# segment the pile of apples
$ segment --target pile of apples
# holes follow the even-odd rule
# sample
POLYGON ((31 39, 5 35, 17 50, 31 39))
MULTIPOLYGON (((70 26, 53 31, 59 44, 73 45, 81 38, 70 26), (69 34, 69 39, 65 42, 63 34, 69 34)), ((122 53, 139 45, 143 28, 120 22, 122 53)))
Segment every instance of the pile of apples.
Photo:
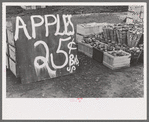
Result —
POLYGON ((125 51, 131 53, 133 57, 134 56, 138 56, 142 49, 143 50, 144 50, 143 45, 144 44, 140 44, 139 47, 134 47, 130 48, 127 50, 125 51))
MULTIPOLYGON (((143 50, 143 45, 139 45, 139 47, 134 47, 130 48, 125 44, 121 44, 110 41, 112 40, 105 41, 104 37, 103 32, 102 33, 89 35, 90 36, 84 36, 82 42, 83 43, 87 44, 98 49, 102 51, 117 51, 122 50, 127 52, 133 55, 138 55, 141 50, 143 50)), ((117 24, 116 26, 120 27, 122 26, 128 28, 134 28, 134 24, 128 26, 128 24, 124 25, 126 24, 117 24)), ((114 55, 120 56, 124 54, 114 52, 112 55, 113 55, 116 56, 114 55)))
POLYGON ((115 57, 118 56, 116 57, 121 56, 127 56, 128 54, 123 52, 122 50, 118 50, 120 51, 115 51, 109 52, 107 53, 115 57))

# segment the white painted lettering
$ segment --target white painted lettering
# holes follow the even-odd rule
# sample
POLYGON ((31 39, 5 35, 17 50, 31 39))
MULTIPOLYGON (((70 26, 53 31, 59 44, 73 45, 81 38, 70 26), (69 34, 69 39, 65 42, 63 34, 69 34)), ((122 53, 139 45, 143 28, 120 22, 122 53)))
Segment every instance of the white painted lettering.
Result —
POLYGON ((48 27, 51 25, 53 25, 57 23, 57 20, 55 16, 53 15, 45 15, 45 22, 46 32, 45 36, 47 37, 49 35, 49 31, 48 27), (54 18, 54 22, 50 23, 48 23, 48 17, 50 17, 54 18))
POLYGON ((60 31, 60 22, 59 15, 57 15, 57 26, 55 34, 55 36, 59 35, 63 36, 61 35, 66 35, 71 36, 69 35, 74 35, 74 27, 71 21, 71 15, 64 15, 62 16, 64 24, 64 29, 63 33, 58 32, 60 31), (68 26, 71 25, 72 29, 73 30, 68 32, 68 26))
POLYGON ((56 66, 54 63, 53 58, 53 54, 51 53, 50 57, 51 55, 51 63, 53 67, 53 68, 58 69, 60 69, 66 66, 68 62, 68 56, 67 52, 66 52, 62 50, 60 50, 61 46, 61 43, 65 41, 67 41, 71 39, 71 37, 69 37, 65 39, 61 39, 60 37, 59 42, 59 43, 56 53, 61 53, 65 55, 65 60, 64 64, 60 66, 56 66))
POLYGON ((73 44, 76 45, 76 43, 75 43, 73 38, 71 43, 70 41, 67 46, 69 50, 69 55, 71 52, 71 50, 76 50, 78 48, 73 48, 73 44))
POLYGON ((16 25, 15 34, 15 38, 14 36, 15 41, 18 40, 19 29, 23 28, 21 29, 23 29, 25 34, 28 39, 32 39, 31 38, 28 33, 26 26, 26 25, 22 19, 20 18, 22 17, 17 16, 16 19, 16 25), (22 25, 19 25, 19 23, 20 21, 22 25))
POLYGON ((51 70, 48 64, 49 62, 49 49, 46 43, 45 42, 40 40, 40 41, 35 42, 34 47, 39 46, 37 45, 42 44, 44 47, 46 51, 46 58, 42 56, 37 56, 34 61, 34 65, 35 69, 37 75, 39 75, 41 69, 47 69, 48 73, 51 78, 56 77, 56 71, 55 70, 51 70), (40 60, 44 63, 40 65, 39 65, 38 60, 40 60))
POLYGON ((35 40, 36 36, 35 26, 36 27, 37 27, 41 26, 44 22, 44 20, 42 16, 38 15, 33 15, 35 16, 31 16, 31 20, 32 28, 32 36, 35 40), (42 20, 41 21, 40 23, 35 23, 34 18, 38 18, 42 20))
POLYGON ((73 27, 73 24, 71 23, 71 15, 63 15, 63 21, 64 21, 64 34, 68 35, 69 37, 70 35, 74 35, 74 27, 73 27), (70 25, 72 26, 72 32, 70 31, 68 32, 68 27, 70 25), (68 20, 67 20, 68 19, 68 20), (66 21, 67 20, 67 21, 66 21))
POLYGON ((76 66, 74 65, 78 65, 79 67, 79 62, 77 56, 77 54, 75 58, 73 54, 70 54, 69 59, 69 67, 67 67, 67 72, 68 70, 71 74, 75 69, 76 71, 76 66))
POLYGON ((57 22, 56 29, 55 36, 60 35, 62 35, 60 36, 64 35, 64 32, 60 33, 60 19, 58 14, 57 16, 57 22))
POLYGON ((69 32, 70 35, 74 35, 75 31, 74 33, 74 26, 71 20, 72 15, 69 15, 68 19, 70 26, 71 24, 72 29, 73 30, 69 32))

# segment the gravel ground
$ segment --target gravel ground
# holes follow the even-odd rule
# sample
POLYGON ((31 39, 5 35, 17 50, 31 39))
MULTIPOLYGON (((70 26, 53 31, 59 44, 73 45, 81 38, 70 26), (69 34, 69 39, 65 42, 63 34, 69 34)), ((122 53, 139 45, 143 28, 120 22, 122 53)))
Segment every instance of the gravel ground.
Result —
MULTIPOLYGON (((21 84, 19 79, 16 79, 14 75, 7 69, 6 97, 11 98, 68 98, 123 98, 130 98, 143 97, 144 93, 143 92, 144 87, 143 78, 143 64, 141 63, 132 66, 127 68, 124 68, 113 71, 103 65, 79 52, 78 51, 78 56, 80 65, 76 73, 69 75, 52 79, 42 81, 34 83, 26 84, 21 84)), ((80 8, 80 9, 74 7, 73 10, 67 8, 67 9, 55 7, 46 9, 39 9, 35 11, 31 10, 25 11, 17 7, 14 9, 7 7, 7 17, 10 17, 18 15, 23 15, 21 16, 28 15, 38 13, 59 13, 62 9, 64 13, 65 11, 72 13, 73 11, 79 9, 74 14, 73 19, 75 24, 83 23, 96 22, 113 22, 118 23, 124 20, 127 15, 127 12, 122 12, 110 14, 108 13, 98 14, 98 13, 107 11, 108 12, 114 12, 113 8, 109 9, 104 7, 100 8, 100 12, 97 13, 97 9, 90 9, 84 8, 80 8), (80 16, 76 15, 80 12, 83 13, 94 13, 87 16, 80 16)))

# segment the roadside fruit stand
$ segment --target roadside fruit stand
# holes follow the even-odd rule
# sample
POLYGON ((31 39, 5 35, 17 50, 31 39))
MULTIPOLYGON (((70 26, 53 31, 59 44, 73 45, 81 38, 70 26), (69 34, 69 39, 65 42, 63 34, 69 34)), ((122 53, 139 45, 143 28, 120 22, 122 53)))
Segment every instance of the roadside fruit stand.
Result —
POLYGON ((78 45, 78 51, 82 52, 86 55, 92 58, 113 70, 116 69, 123 67, 128 67, 132 64, 136 63, 139 61, 143 62, 143 24, 141 23, 127 23, 121 22, 123 23, 89 23, 77 25, 77 32, 76 37, 78 45), (90 32, 89 28, 92 28, 90 32))

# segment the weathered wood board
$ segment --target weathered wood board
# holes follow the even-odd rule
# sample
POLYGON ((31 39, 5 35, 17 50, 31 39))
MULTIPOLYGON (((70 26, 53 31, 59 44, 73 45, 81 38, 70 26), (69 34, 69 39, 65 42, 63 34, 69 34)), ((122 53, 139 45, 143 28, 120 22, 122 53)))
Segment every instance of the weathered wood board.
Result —
POLYGON ((8 56, 8 50, 9 48, 7 42, 6 44, 6 53, 8 56))
POLYGON ((93 54, 93 47, 91 45, 80 42, 78 42, 78 51, 83 53, 89 57, 92 58, 93 54))
POLYGON ((6 22, 6 34, 7 38, 6 36, 7 40, 7 43, 12 45, 15 46, 14 37, 13 28, 11 20, 7 19, 6 22))
POLYGON ((9 55, 15 62, 16 60, 16 50, 13 46, 9 45, 9 55))
POLYGON ((10 69, 15 76, 17 77, 17 71, 16 62, 14 62, 10 57, 9 59, 9 63, 10 69))
POLYGON ((79 34, 76 34, 76 42, 79 43, 77 42, 82 42, 84 39, 83 35, 79 34))
POLYGON ((9 69, 9 65, 8 56, 6 54, 6 68, 9 69))
POLYGON ((93 47, 93 59, 99 62, 99 63, 103 63, 103 54, 104 52, 95 47, 93 47))
POLYGON ((78 24, 77 27, 77 33, 80 34, 84 36, 88 36, 88 35, 101 33, 103 30, 102 28, 106 25, 108 24, 106 23, 97 23, 93 22, 95 23, 90 23, 78 24))

